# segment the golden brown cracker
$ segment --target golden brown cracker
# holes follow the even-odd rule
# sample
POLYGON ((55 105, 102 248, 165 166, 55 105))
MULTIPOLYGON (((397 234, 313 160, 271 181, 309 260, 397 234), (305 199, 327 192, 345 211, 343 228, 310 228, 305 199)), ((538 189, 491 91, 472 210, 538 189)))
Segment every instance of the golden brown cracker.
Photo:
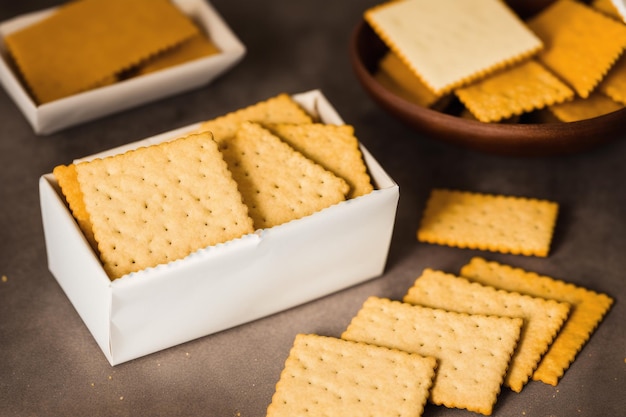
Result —
POLYGON ((220 149, 237 184, 257 229, 273 227, 314 213, 345 200, 350 188, 345 181, 301 154, 257 123, 244 122, 239 125, 237 133, 233 138, 222 141, 220 149))
POLYGON ((220 51, 213 41, 203 33, 199 32, 198 34, 180 44, 161 53, 151 58, 140 65, 137 69, 136 75, 143 75, 147 74, 202 58, 218 54, 220 51))
POLYGON ((523 319, 515 318, 464 314, 414 305, 371 296, 366 301, 341 337, 348 340, 359 341, 434 357, 438 360, 438 366, 429 401, 435 404, 453 408, 461 408, 487 415, 491 414, 512 356, 517 344, 523 319))
POLYGON ((357 139, 354 133, 354 127, 349 125, 331 125, 318 123, 292 124, 281 123, 270 125, 270 130, 289 145, 305 156, 346 181, 350 187, 348 198, 354 198, 370 193, 373 188, 357 139))
POLYGON ((298 334, 286 360, 267 412, 267 417, 320 416, 340 415, 349 416, 372 415, 379 417, 421 417, 431 387, 436 365, 436 359, 398 350, 311 334, 298 334))
POLYGON ((486 250, 507 253, 539 256, 544 257, 548 255, 558 212, 558 204, 545 200, 440 189, 434 189, 427 202, 417 234, 418 241, 455 247, 486 250))
POLYGON ((214 139, 219 143, 225 139, 232 138, 236 134, 240 124, 246 121, 259 123, 263 125, 275 123, 309 123, 313 122, 311 117, 292 97, 282 92, 281 94, 249 106, 226 114, 202 123, 198 130, 201 131, 210 131, 213 135, 214 139))
POLYGON ((217 146, 209 133, 185 136, 175 140, 133 150, 122 154, 77 164, 76 169, 86 208, 89 214, 105 271, 114 279, 132 272, 181 259, 200 249, 236 238, 254 231, 252 223, 237 187, 217 146))
POLYGON ((482 1, 480 7, 464 0, 412 0, 399 2, 384 2, 365 11, 365 19, 377 34, 398 57, 436 94, 444 94, 459 86, 480 78, 493 71, 519 61, 536 53, 542 46, 541 42, 505 4, 498 0, 482 1))
POLYGON ((465 106, 479 120, 483 122, 497 122, 514 116, 540 109, 553 104, 573 99, 574 91, 561 81, 536 60, 529 60, 523 63, 511 67, 464 87, 455 90, 455 94, 465 106))
POLYGON ((73 163, 69 165, 58 165, 53 170, 53 174, 56 179, 70 209, 81 230, 92 248, 97 251, 97 243, 94 238, 92 225, 89 214, 85 206, 82 193, 78 179, 76 167, 73 163))
POLYGON ((475 257, 461 269, 461 275, 473 281, 510 291, 515 291, 537 297, 541 297, 569 303, 573 308, 568 319, 533 374, 533 379, 552 385, 556 385, 607 313, 613 303, 613 299, 607 295, 600 293, 553 278, 495 262, 489 262, 481 258, 475 257))
POLYGON ((601 116, 621 109, 625 106, 617 102, 602 93, 598 91, 593 91, 587 98, 583 99, 578 97, 570 101, 553 105, 548 107, 549 111, 559 120, 563 122, 573 122, 601 116))
POLYGON ((541 39, 546 47, 538 55, 539 60, 573 88, 581 98, 587 98, 596 87, 620 55, 626 46, 626 25, 606 16, 589 6, 581 2, 572 0, 558 0, 528 21, 528 25, 541 39))
MULTIPOLYGON (((626 105, 626 55, 623 55, 610 70, 597 89, 605 95, 621 105, 626 105)), ((612 112, 617 107, 609 102, 605 104, 606 108, 602 109, 604 113, 612 112)))
POLYGON ((568 316, 570 309, 570 304, 497 289, 491 286, 487 286, 450 274, 426 268, 403 298, 403 302, 463 313, 516 317, 523 319, 524 323, 518 345, 508 370, 504 383, 515 392, 520 392, 531 377, 534 371, 568 316))
POLYGON ((161 51, 180 43, 196 34, 198 30, 185 15, 168 0, 81 0, 66 4, 41 21, 6 36, 5 42, 38 103, 45 103, 87 90, 99 85, 105 80, 161 51))

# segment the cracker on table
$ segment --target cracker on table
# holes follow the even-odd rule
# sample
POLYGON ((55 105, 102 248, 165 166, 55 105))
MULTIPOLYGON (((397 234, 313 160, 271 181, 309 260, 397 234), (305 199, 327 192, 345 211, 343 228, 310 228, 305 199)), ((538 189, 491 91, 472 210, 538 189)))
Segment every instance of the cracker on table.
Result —
POLYGON ((578 354, 607 313, 613 303, 613 299, 608 295, 600 293, 553 278, 495 262, 489 262, 482 258, 475 257, 466 265, 462 267, 460 274, 473 281, 510 291, 515 291, 537 297, 541 297, 569 303, 572 307, 569 317, 548 351, 533 374, 533 379, 555 386, 578 354))
POLYGON ((600 82, 621 54, 626 46, 626 26, 622 23, 603 14, 582 2, 571 0, 558 0, 527 22, 529 27, 541 38, 545 45, 544 50, 539 53, 537 59, 545 65, 573 88, 580 97, 587 98, 600 82))
POLYGON ((429 400, 435 404, 453 408, 461 408, 487 415, 491 414, 520 335, 523 319, 515 318, 465 314, 436 309, 371 296, 365 302, 341 337, 347 340, 359 341, 434 357, 439 361, 429 400))
POLYGON ((482 1, 480 7, 464 0, 409 0, 400 2, 386 2, 365 11, 365 19, 377 34, 398 57, 436 94, 444 94, 457 87, 482 77, 496 70, 517 62, 534 54, 541 49, 542 43, 504 3, 498 0, 490 0, 482 1))
POLYGON ((81 191, 75 164, 59 165, 53 168, 53 174, 59 185, 72 214, 79 226, 83 234, 92 248, 97 251, 97 243, 94 238, 92 225, 89 214, 84 203, 83 194, 81 191))
POLYGON ((396 94, 405 99, 423 107, 429 107, 435 104, 441 98, 442 94, 435 94, 393 51, 389 51, 380 59, 378 69, 375 74, 375 78, 382 84, 396 94))
POLYGON ((588 97, 584 99, 577 97, 570 101, 550 106, 547 108, 556 118, 562 122, 573 122, 601 116, 622 109, 624 105, 616 101, 599 91, 594 91, 588 97))
POLYGON ((311 117, 292 97, 285 93, 282 93, 276 96, 241 109, 226 114, 202 123, 198 130, 201 131, 210 131, 217 142, 220 143, 224 140, 232 137, 236 134, 240 124, 246 121, 259 123, 263 125, 275 123, 309 123, 313 122, 311 117))
POLYGON ((82 0, 68 3, 62 6, 50 16, 30 26, 5 36, 6 45, 39 105, 90 89, 120 72, 140 63, 151 56, 176 45, 195 35, 198 31, 189 18, 168 0, 82 0))
POLYGON ((417 417, 422 415, 435 372, 436 360, 431 357, 425 357, 404 351, 311 334, 298 334, 286 360, 266 415, 270 417, 298 417, 334 415, 355 416, 374 415, 378 417, 417 417))
POLYGON ((522 63, 508 68, 469 85, 455 90, 455 94, 465 106, 479 120, 483 122, 498 122, 502 120, 543 108, 547 106, 573 99, 575 92, 537 61, 532 59, 522 63))
POLYGON ((546 257, 549 251, 558 211, 558 204, 550 201, 527 198, 441 189, 434 189, 427 202, 417 234, 418 241, 463 248, 486 250, 498 252, 546 257))
POLYGON ((350 188, 346 181, 304 156, 257 123, 243 122, 234 137, 222 141, 220 149, 237 184, 257 229, 268 228, 310 215, 323 209, 345 200, 350 188))
POLYGON ((254 231, 253 225, 238 189, 216 144, 209 133, 186 136, 175 140, 133 150, 122 154, 77 164, 76 169, 85 205, 91 219, 94 234, 105 270, 112 279, 137 271, 183 258, 197 250, 243 236, 254 231))
POLYGON ((463 313, 516 317, 524 320, 519 343, 508 370, 504 383, 515 392, 520 392, 529 380, 540 361, 566 320, 570 310, 570 304, 497 289, 446 273, 427 268, 423 272, 403 298, 403 302, 463 313))
POLYGON ((333 125, 317 123, 293 124, 280 123, 268 126, 272 132, 285 142, 302 154, 346 181, 350 187, 348 198, 354 198, 367 194, 374 189, 356 137, 354 133, 354 127, 349 125, 333 125))

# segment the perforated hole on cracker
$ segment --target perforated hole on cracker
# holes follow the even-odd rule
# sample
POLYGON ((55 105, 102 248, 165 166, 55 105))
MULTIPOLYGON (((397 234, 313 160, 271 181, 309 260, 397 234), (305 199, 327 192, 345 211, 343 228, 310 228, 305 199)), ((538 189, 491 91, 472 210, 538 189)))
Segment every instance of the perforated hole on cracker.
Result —
POLYGON ((514 291, 533 296, 569 303, 572 307, 569 317, 533 374, 533 379, 552 385, 557 384, 609 310, 614 301, 610 296, 560 280, 503 264, 475 257, 466 265, 462 267, 460 274, 473 281, 510 291, 514 291))
POLYGON ((516 318, 465 314, 419 306, 377 297, 369 297, 341 337, 345 339, 413 352, 425 356, 434 356, 439 362, 429 401, 435 404, 453 408, 461 408, 487 415, 491 414, 512 356, 517 346, 523 320, 516 318))

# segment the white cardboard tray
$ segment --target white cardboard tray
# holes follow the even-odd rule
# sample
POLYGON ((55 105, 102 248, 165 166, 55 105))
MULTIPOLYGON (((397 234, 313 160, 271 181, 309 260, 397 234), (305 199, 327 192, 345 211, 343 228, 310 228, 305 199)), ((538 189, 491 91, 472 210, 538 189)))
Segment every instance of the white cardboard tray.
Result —
POLYGON ((54 8, 19 16, 0 24, 0 82, 22 112, 36 133, 43 135, 53 133, 62 129, 169 96, 206 85, 236 64, 245 56, 246 49, 209 2, 204 0, 173 0, 185 14, 201 25, 221 51, 221 53, 143 76, 133 78, 104 87, 88 91, 41 105, 35 103, 21 82, 9 60, 3 40, 6 35, 40 20, 52 13, 54 8))
MULTIPOLYGON (((270 315, 381 275, 384 271, 393 230, 400 189, 367 150, 361 148, 376 190, 367 195, 340 203, 310 216, 269 229, 261 230, 230 242, 201 250, 182 260, 131 274, 111 282, 68 209, 52 173, 40 177, 40 200, 49 268, 87 326, 108 360, 114 365, 194 339, 270 315)), ((341 119, 319 91, 310 91, 293 97, 309 111, 326 123, 341 124, 341 119)), ((175 138, 200 124, 196 124, 106 152, 100 156, 175 138)))

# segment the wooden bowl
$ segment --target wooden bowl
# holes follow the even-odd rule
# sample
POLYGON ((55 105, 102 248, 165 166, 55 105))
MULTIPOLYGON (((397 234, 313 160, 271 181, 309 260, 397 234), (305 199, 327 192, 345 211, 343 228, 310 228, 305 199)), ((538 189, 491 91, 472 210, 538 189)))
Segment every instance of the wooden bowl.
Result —
MULTIPOLYGON (((381 85, 373 76, 379 61, 388 48, 365 21, 360 21, 353 31, 349 47, 350 59, 357 78, 368 95, 384 109, 422 134, 429 137, 488 153, 518 156, 543 156, 581 152, 623 136, 626 129, 626 108, 602 116, 575 122, 527 123, 484 123, 447 114, 411 103, 394 94, 381 85)), ((533 4, 534 9, 520 11, 520 15, 526 15, 537 12, 542 5, 533 4)), ((511 2, 512 8, 525 2, 511 2)))

